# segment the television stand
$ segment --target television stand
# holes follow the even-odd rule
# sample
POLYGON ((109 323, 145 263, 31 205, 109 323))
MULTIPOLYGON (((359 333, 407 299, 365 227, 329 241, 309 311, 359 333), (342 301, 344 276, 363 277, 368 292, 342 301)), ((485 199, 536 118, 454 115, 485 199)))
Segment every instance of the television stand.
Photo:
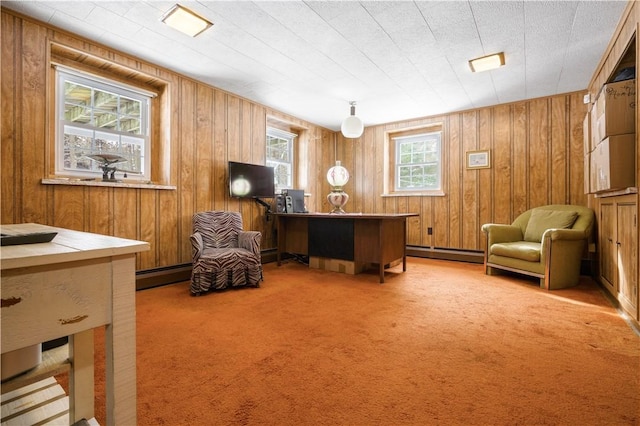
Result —
POLYGON ((253 197, 253 198, 256 202, 264 207, 265 207, 266 220, 269 221, 269 218, 272 213, 271 209, 271 205, 263 200, 257 197, 253 197))

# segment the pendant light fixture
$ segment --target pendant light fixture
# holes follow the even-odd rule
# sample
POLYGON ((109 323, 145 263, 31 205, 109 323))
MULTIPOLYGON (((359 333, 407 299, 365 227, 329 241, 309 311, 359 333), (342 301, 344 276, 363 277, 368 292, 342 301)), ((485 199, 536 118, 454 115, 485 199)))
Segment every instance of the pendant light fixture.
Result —
POLYGON ((362 134, 364 129, 364 125, 361 119, 355 115, 355 108, 356 102, 351 100, 350 105, 350 116, 344 119, 341 126, 341 131, 344 137, 349 138, 359 138, 362 134))

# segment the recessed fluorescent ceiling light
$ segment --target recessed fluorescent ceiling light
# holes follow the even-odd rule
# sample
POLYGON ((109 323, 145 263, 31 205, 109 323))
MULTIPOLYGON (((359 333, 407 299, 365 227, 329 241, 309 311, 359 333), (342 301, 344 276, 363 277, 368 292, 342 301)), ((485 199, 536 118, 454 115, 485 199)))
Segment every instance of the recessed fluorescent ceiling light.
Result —
POLYGON ((480 72, 497 68, 505 64, 504 53, 500 51, 500 53, 490 55, 479 58, 473 59, 468 62, 472 72, 480 72))
POLYGON ((203 18, 192 11, 177 4, 173 8, 163 15, 162 22, 192 37, 194 37, 213 25, 211 22, 203 18))

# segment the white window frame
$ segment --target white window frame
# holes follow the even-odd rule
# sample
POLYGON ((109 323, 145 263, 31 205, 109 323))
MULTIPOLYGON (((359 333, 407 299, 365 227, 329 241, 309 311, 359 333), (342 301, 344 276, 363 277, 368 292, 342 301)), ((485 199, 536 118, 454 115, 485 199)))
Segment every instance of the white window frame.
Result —
MULTIPOLYGON (((92 164, 92 170, 71 169, 64 166, 64 142, 65 126, 69 126, 79 133, 83 133, 90 137, 98 133, 103 133, 105 137, 110 137, 117 141, 128 140, 134 144, 140 141, 143 146, 141 150, 142 154, 141 169, 140 174, 126 169, 126 163, 122 164, 122 169, 127 171, 126 175, 128 180, 149 181, 151 177, 151 137, 150 132, 151 100, 156 94, 100 77, 64 67, 56 66, 56 132, 55 155, 55 174, 59 176, 67 176, 83 178, 95 178, 102 177, 103 173, 98 164, 92 164), (102 128, 80 123, 65 121, 65 81, 72 82, 140 101, 141 108, 140 119, 141 134, 133 134, 121 131, 102 128)), ((117 179, 124 177, 124 172, 116 175, 117 179)), ((118 164, 114 164, 117 169, 118 164)))
POLYGON ((399 193, 441 193, 443 185, 442 156, 442 131, 426 131, 422 133, 405 136, 398 136, 393 138, 395 154, 394 163, 394 192, 399 193), (435 165, 437 170, 435 174, 436 182, 432 185, 428 185, 405 187, 401 187, 400 169, 409 166, 425 167, 423 166, 435 165), (435 155, 435 161, 421 161, 405 163, 401 163, 400 155, 401 147, 405 144, 417 144, 436 137, 437 141, 435 155))
POLYGON ((266 165, 272 167, 277 170, 278 167, 284 167, 288 170, 287 177, 287 182, 284 184, 277 182, 277 172, 274 178, 276 180, 275 193, 281 193, 283 189, 293 189, 294 181, 294 142, 297 135, 294 133, 288 132, 280 129, 268 127, 266 134, 268 139, 269 137, 286 140, 288 143, 288 155, 289 161, 286 161, 279 159, 269 157, 268 148, 268 142, 266 145, 266 165))

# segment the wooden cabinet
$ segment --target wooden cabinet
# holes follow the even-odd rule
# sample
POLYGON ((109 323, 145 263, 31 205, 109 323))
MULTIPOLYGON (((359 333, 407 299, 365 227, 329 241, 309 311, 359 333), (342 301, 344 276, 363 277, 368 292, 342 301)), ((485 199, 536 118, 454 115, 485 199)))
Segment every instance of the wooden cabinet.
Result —
POLYGON ((599 244, 600 256, 600 281, 619 302, 623 310, 636 320, 640 319, 638 293, 638 236, 637 213, 637 194, 622 196, 602 198, 600 202, 599 244))
POLYGON ((602 282, 613 295, 617 292, 615 274, 616 265, 615 258, 616 245, 615 241, 616 235, 616 206, 614 200, 608 199, 600 204, 600 230, 599 235, 600 265, 600 277, 602 282))
POLYGON ((638 246, 637 241, 637 204, 633 202, 617 204, 617 260, 618 298, 624 310, 630 314, 634 319, 639 320, 638 303, 638 259, 637 252, 638 246))
POLYGON ((640 22, 640 2, 629 2, 629 6, 625 11, 607 49, 604 53, 588 87, 589 99, 594 101, 589 107, 590 118, 582 123, 584 127, 588 126, 589 135, 585 135, 584 151, 591 149, 589 156, 589 205, 593 206, 597 213, 598 272, 595 276, 601 284, 617 300, 617 305, 633 319, 633 327, 640 331, 640 318, 638 294, 638 274, 640 270, 638 252, 640 234, 638 228, 638 187, 640 183, 640 139, 637 135, 637 126, 640 121, 640 95, 636 89, 636 81, 630 80, 616 81, 633 68, 640 69, 640 62, 637 57, 639 50, 636 39, 640 22), (608 138, 608 145, 600 145, 608 138), (613 136, 624 136, 621 138, 610 138, 613 136))

